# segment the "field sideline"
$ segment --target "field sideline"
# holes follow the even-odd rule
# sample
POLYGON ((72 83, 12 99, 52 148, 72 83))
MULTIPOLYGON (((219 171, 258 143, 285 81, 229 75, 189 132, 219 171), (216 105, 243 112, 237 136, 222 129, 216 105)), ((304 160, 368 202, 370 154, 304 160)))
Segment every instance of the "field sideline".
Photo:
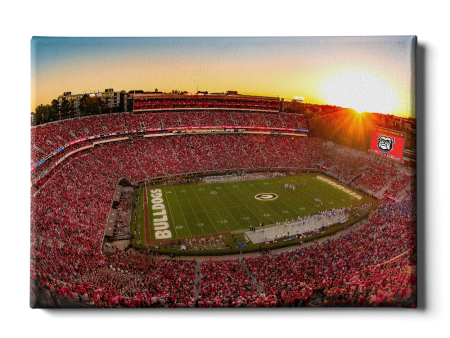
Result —
MULTIPOLYGON (((373 200, 369 197, 364 195, 360 201, 346 192, 316 178, 318 174, 305 174, 293 176, 271 178, 259 180, 187 185, 179 185, 171 186, 167 185, 147 186, 149 230, 153 241, 162 239, 155 236, 154 222, 163 219, 167 221, 171 239, 189 238, 224 233, 237 233, 249 230, 250 226, 258 227, 261 222, 266 225, 272 222, 282 222, 332 208, 341 208, 366 203, 373 200), (269 193, 279 195, 275 200, 258 200, 254 196, 262 193, 269 193), (165 208, 165 215, 152 215, 162 210, 152 210, 152 204, 163 204, 165 208), (285 190, 285 184, 295 184, 307 181, 306 186, 301 186, 293 191, 289 189, 285 190)), ((145 239, 144 204, 144 189, 141 189, 141 199, 136 213, 142 217, 138 224, 141 230, 141 243, 147 243, 145 239)))

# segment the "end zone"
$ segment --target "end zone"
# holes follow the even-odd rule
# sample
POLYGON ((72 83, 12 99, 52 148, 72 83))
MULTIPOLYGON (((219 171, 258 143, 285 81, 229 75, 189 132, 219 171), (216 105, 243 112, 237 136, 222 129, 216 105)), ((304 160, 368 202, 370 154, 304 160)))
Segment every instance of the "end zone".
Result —
POLYGON ((356 199, 361 200, 363 197, 344 186, 336 183, 331 180, 328 179, 321 176, 316 176, 316 178, 333 186, 338 189, 343 191, 347 193, 353 197, 358 198, 356 199))

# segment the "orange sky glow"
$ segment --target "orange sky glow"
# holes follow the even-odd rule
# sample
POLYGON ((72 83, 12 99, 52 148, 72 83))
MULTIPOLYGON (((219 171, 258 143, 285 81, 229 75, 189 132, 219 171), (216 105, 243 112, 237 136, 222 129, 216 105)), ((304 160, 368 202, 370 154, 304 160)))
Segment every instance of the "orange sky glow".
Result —
POLYGON ((64 92, 87 93, 113 88, 117 90, 136 90, 153 91, 156 87, 159 91, 168 92, 175 90, 221 92, 236 90, 241 94, 276 96, 291 100, 296 96, 304 97, 306 103, 335 105, 354 109, 360 113, 366 111, 415 118, 412 70, 414 66, 412 60, 413 51, 412 37, 306 38, 297 37, 261 38, 52 38, 38 37, 31 40, 32 81, 31 100, 31 112, 40 104, 48 104, 64 92))

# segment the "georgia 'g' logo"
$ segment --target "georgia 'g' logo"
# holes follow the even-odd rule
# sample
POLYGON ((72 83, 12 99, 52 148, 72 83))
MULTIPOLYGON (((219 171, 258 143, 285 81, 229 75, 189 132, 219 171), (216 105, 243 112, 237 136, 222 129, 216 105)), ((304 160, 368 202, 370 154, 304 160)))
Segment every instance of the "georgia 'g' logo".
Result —
POLYGON ((255 195, 255 197, 257 200, 266 201, 273 200, 279 197, 277 195, 273 193, 262 193, 260 194, 255 195))
POLYGON ((395 138, 382 135, 379 135, 378 140, 378 145, 377 145, 380 150, 384 152, 389 152, 393 149, 393 145, 395 142, 395 138))

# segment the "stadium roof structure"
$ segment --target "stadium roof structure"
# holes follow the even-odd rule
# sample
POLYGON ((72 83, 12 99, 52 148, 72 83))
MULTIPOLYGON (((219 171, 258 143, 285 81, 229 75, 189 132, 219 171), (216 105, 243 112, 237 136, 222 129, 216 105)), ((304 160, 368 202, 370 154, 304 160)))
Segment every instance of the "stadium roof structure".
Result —
POLYGON ((256 100, 261 100, 280 101, 279 97, 256 96, 252 95, 232 94, 206 94, 201 92, 199 93, 171 93, 154 92, 150 93, 135 93, 134 96, 135 99, 155 98, 165 98, 180 99, 184 98, 188 99, 199 98, 218 99, 223 100, 229 99, 256 100))

